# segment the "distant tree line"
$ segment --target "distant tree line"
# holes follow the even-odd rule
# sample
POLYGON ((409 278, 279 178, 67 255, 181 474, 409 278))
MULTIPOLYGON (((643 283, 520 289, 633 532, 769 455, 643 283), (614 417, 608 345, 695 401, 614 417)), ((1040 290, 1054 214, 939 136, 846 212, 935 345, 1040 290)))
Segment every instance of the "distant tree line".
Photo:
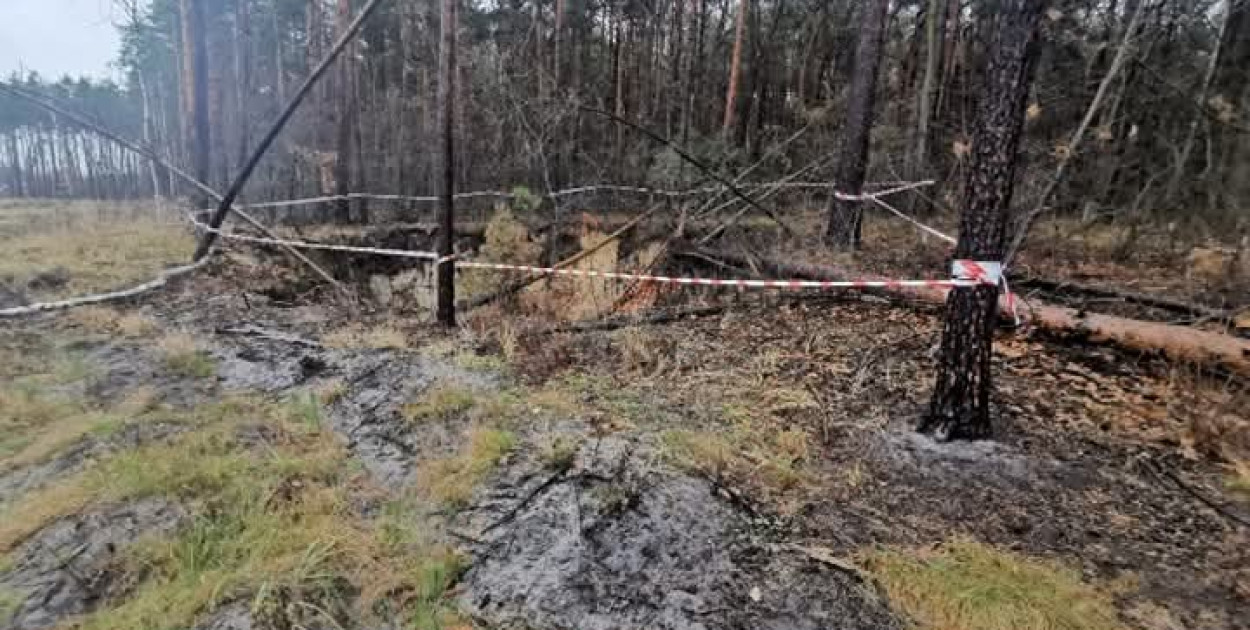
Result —
MULTIPOLYGON (((681 188, 704 179, 663 146, 578 105, 604 110, 654 130, 729 174, 765 159, 752 175, 761 180, 801 171, 804 179, 834 180, 853 189, 863 181, 934 177, 946 184, 911 205, 918 212, 959 207, 991 40, 1002 19, 993 2, 946 0, 473 0, 459 3, 456 179, 461 190, 526 185, 536 190, 598 180, 681 188)), ((1250 198, 1250 80, 1250 4, 1244 0, 1057 0, 1045 12, 1036 76, 1029 99, 1019 206, 1029 208, 1061 161, 1069 163, 1046 207, 1087 216, 1164 213, 1173 218, 1232 222, 1250 198), (1129 46, 1079 147, 1068 146, 1122 46, 1129 46)), ((62 100, 151 145, 218 186, 228 180, 261 130, 359 6, 359 0, 117 0, 124 7, 123 84, 28 76, 10 80, 62 100), (207 125, 196 128, 197 106, 207 125)), ((285 198, 347 190, 430 195, 436 181, 438 10, 433 0, 387 1, 267 157, 247 192, 248 199, 285 198)), ((8 195, 94 196, 185 194, 145 164, 32 108, 0 95, 0 181, 8 195)), ((831 239, 854 245, 853 222, 831 230, 831 239)))

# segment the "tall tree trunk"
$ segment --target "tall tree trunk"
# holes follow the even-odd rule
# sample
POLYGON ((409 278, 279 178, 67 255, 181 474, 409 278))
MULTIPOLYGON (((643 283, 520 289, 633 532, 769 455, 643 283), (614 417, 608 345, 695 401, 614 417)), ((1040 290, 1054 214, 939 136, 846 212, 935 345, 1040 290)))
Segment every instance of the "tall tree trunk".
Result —
MULTIPOLYGON (((184 101, 186 109, 183 118, 194 177, 202 182, 208 182, 210 178, 210 130, 209 123, 207 53, 204 28, 203 0, 180 0, 180 11, 182 26, 184 101)), ((197 200, 195 205, 202 207, 212 201, 195 190, 191 195, 197 200)))
MULTIPOLYGON (((855 66, 851 84, 846 123, 835 179, 838 190, 852 194, 861 193, 866 174, 874 110, 876 87, 887 11, 889 0, 869 0, 862 8, 859 42, 856 49, 855 66)), ((835 247, 854 249, 859 248, 861 237, 862 207, 860 202, 839 199, 836 195, 830 201, 829 214, 825 237, 826 243, 835 247)))
MULTIPOLYGON (((440 174, 438 191, 440 211, 438 245, 439 256, 446 257, 453 255, 454 233, 454 213, 453 198, 455 183, 454 138, 454 80, 456 73, 456 0, 442 0, 441 7, 439 61, 439 77, 437 94, 438 126, 440 136, 439 169, 440 174)), ((437 266, 437 322, 449 327, 456 325, 455 304, 455 266, 449 261, 437 266)))
POLYGON ((930 148, 931 136, 930 128, 934 106, 933 97, 939 80, 945 35, 946 11, 946 0, 929 0, 926 15, 925 27, 926 37, 926 62, 917 101, 915 116, 916 121, 912 172, 917 176, 932 172, 930 148))
MULTIPOLYGON (((356 96, 354 86, 355 63, 354 46, 350 45, 347 52, 338 62, 337 127, 337 153, 335 167, 335 194, 343 198, 353 191, 354 161, 353 140, 355 136, 356 118, 356 96)), ((337 0, 337 19, 339 33, 345 33, 349 27, 352 20, 351 0, 337 0)), ((348 223, 351 219, 351 207, 349 199, 341 198, 336 203, 336 220, 341 223, 348 223)))
MULTIPOLYGON (((1005 235, 1030 83, 1037 56, 1040 20, 1045 7, 1045 0, 1004 0, 1001 5, 1002 17, 996 31, 973 143, 973 153, 955 258, 977 261, 1000 261, 1004 253, 1005 235)), ((938 363, 938 371, 928 414, 919 429, 942 440, 985 438, 991 433, 989 402, 992 389, 991 352, 997 317, 998 287, 984 284, 973 287, 957 287, 949 293, 938 363)))
MULTIPOLYGON (((1196 138, 1199 126, 1205 119, 1204 111, 1207 106, 1207 96, 1218 67, 1230 19, 1234 14, 1234 5, 1237 0, 1225 0, 1224 14, 1215 42, 1215 48, 1208 58, 1208 64, 1196 99, 1197 109, 1194 113, 1164 196, 1165 201, 1175 201, 1182 181, 1188 172, 1188 164, 1196 138)), ((1249 0, 1239 0, 1244 3, 1249 0)))
MULTIPOLYGON (((157 146, 154 141, 153 126, 153 117, 151 111, 151 97, 147 83, 142 73, 138 73, 138 83, 140 90, 142 113, 142 137, 145 145, 151 147, 157 146)), ((161 180, 157 163, 153 160, 147 160, 149 168, 153 197, 159 201, 161 197, 161 180)))
POLYGON ((694 47, 691 53, 689 64, 690 69, 687 77, 685 103, 682 121, 682 139, 683 145, 687 146, 691 129, 699 123, 695 118, 697 110, 696 105, 703 74, 704 54, 704 35, 706 23, 706 0, 698 0, 699 4, 698 8, 694 41, 694 47))
POLYGON ((272 14, 272 23, 274 46, 274 53, 273 66, 276 103, 279 108, 287 101, 284 60, 285 56, 283 43, 285 34, 281 27, 279 7, 275 4, 272 14))
POLYGON ((556 0, 554 10, 554 23, 552 65, 552 74, 555 87, 557 91, 561 88, 563 76, 562 55, 566 46, 564 42, 564 21, 566 9, 566 0, 556 0))
POLYGON ((746 35, 747 15, 750 9, 750 0, 739 0, 739 4, 736 19, 735 36, 731 56, 730 72, 725 102, 724 115, 722 126, 722 134, 726 140, 730 139, 737 115, 738 96, 741 68, 742 49, 746 35))
POLYGON ((18 145, 18 133, 15 128, 8 137, 11 162, 11 170, 12 182, 15 196, 20 198, 26 195, 26 188, 24 184, 22 163, 18 145))
MULTIPOLYGON (((614 84, 614 113, 619 118, 624 118, 626 113, 625 96, 625 60, 624 51, 625 47, 624 36, 623 16, 618 14, 615 18, 614 84)), ((613 123, 615 131, 614 154, 614 161, 619 175, 623 173, 624 167, 625 139, 624 126, 618 123, 613 123)))
POLYGON ((234 41, 236 68, 235 105, 237 113, 236 123, 238 128, 237 145, 238 150, 236 168, 243 168, 248 155, 250 140, 250 117, 247 105, 252 88, 252 29, 251 12, 249 4, 250 0, 235 0, 236 6, 234 41))

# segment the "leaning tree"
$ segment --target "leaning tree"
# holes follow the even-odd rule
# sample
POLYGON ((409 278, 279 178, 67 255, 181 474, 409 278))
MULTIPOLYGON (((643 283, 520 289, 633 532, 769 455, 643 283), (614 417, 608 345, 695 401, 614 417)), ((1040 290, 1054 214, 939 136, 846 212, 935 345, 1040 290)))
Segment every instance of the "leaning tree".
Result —
MULTIPOLYGON (((1001 261, 1004 252, 1006 229, 1031 77, 1038 52, 1039 28, 1046 0, 1003 0, 999 6, 996 27, 975 130, 972 160, 965 191, 965 207, 961 218, 959 239, 954 254, 955 259, 989 262, 1001 261)), ((998 288, 987 283, 974 286, 953 288, 948 297, 936 380, 928 414, 919 429, 942 439, 976 439, 990 434, 989 401, 992 385, 990 366, 993 335, 997 319, 998 288)))

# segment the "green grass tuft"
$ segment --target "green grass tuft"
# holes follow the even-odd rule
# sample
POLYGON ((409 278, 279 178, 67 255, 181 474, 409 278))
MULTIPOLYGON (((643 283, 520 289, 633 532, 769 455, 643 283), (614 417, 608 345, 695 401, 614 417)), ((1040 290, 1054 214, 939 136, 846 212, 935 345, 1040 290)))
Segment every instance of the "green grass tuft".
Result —
POLYGON ((404 406, 401 411, 402 415, 408 420, 415 423, 447 420, 467 412, 476 405, 477 395, 470 389, 455 385, 440 385, 429 390, 418 400, 404 406))
POLYGON ((883 549, 864 554, 861 561, 883 584, 891 601, 914 619, 920 627, 947 630, 1122 630, 1114 604, 1114 593, 1084 583, 1078 570, 1056 562, 1032 558, 970 541, 961 540, 948 543, 935 550, 883 549))
POLYGON ((476 488, 495 468, 499 463, 515 447, 515 436, 510 432, 496 429, 476 428, 470 431, 467 444, 451 457, 429 461, 421 469, 418 475, 419 483, 432 499, 454 510, 462 509, 468 505, 476 488))

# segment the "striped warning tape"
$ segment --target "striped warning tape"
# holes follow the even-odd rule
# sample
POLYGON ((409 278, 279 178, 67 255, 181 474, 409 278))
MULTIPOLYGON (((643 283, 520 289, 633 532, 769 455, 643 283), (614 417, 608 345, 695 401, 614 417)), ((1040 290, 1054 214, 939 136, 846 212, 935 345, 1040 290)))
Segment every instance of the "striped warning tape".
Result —
POLYGON ((246 235, 213 228, 199 221, 191 219, 196 228, 216 233, 223 238, 262 244, 281 245, 307 249, 401 257, 434 261, 436 265, 452 262, 459 268, 522 272, 534 274, 597 278, 693 286, 714 286, 746 288, 799 289, 862 288, 970 287, 985 284, 998 285, 998 275, 986 272, 997 263, 975 263, 971 261, 955 261, 968 267, 958 267, 961 275, 950 279, 899 280, 889 279, 869 279, 841 281, 788 279, 783 280, 676 277, 592 270, 569 269, 466 260, 457 256, 441 257, 434 252, 326 244, 296 240, 275 239, 246 235))
MULTIPOLYGON (((944 280, 912 280, 870 279, 839 281, 815 280, 796 280, 730 279, 662 276, 590 270, 567 269, 463 260, 456 255, 441 258, 436 252, 326 244, 297 240, 272 239, 241 234, 210 227, 187 212, 187 218, 197 229, 214 232, 223 238, 255 243, 277 245, 316 250, 391 256, 434 261, 436 265, 452 262, 459 268, 522 272, 530 274, 596 278, 676 285, 800 290, 805 289, 862 288, 948 288, 986 285, 1001 286, 1005 297, 1006 309, 1016 324, 1020 324, 1015 295, 1009 288, 1001 263, 993 261, 952 260, 952 278, 944 280)), ((880 197, 930 184, 933 182, 910 182, 880 192, 850 195, 834 191, 842 199, 872 201, 930 233, 953 243, 955 239, 923 224, 883 202, 880 197)))
POLYGON ((438 261, 442 260, 437 253, 425 251, 367 247, 330 244, 297 240, 276 239, 247 235, 212 227, 197 220, 189 218, 197 230, 215 233, 222 238, 254 243, 293 247, 303 249, 389 256, 438 261))

